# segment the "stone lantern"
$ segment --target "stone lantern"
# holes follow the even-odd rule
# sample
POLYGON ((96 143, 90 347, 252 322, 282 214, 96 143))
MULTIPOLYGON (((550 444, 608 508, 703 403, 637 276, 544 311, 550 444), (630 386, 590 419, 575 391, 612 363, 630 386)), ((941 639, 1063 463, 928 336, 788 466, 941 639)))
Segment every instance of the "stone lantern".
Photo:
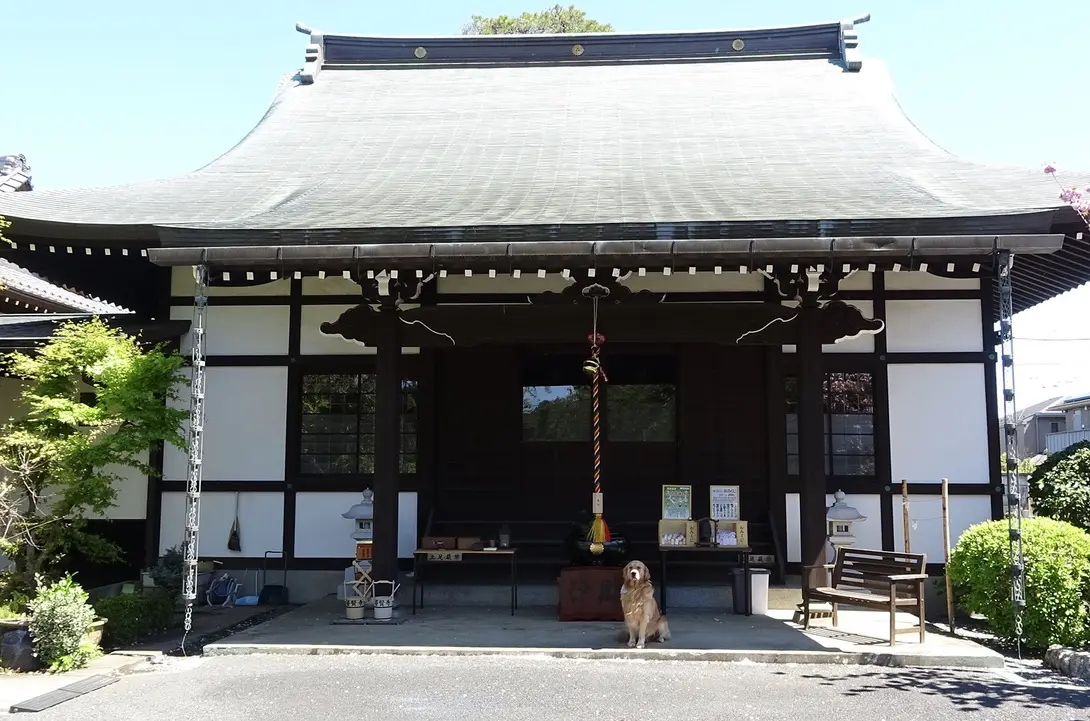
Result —
POLYGON ((370 489, 364 489, 362 500, 355 504, 341 516, 355 522, 355 528, 352 537, 355 542, 355 553, 351 568, 347 570, 345 586, 346 617, 353 620, 362 619, 364 608, 373 604, 373 582, 370 576, 373 553, 373 522, 374 516, 373 493, 370 489))
POLYGON ((355 520, 355 529, 352 537, 356 544, 355 559, 370 562, 372 556, 374 507, 373 500, 373 492, 369 489, 364 489, 362 496, 362 500, 352 506, 349 510, 342 514, 343 518, 355 520))
POLYGON ((865 521, 866 517, 862 516, 857 509, 845 503, 846 496, 842 490, 838 490, 834 495, 834 504, 827 509, 827 520, 828 540, 835 556, 836 549, 841 546, 850 546, 854 544, 856 539, 853 533, 853 523, 865 521))

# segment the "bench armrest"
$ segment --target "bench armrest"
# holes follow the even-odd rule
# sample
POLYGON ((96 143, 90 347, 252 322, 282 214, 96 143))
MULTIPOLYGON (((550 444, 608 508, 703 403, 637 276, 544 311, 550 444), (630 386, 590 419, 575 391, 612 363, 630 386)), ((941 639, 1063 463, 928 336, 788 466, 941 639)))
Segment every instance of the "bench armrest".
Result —
POLYGON ((815 569, 822 568, 826 570, 833 570, 835 567, 835 563, 828 563, 824 564, 808 565, 803 565, 801 568, 805 570, 811 570, 815 569))
POLYGON ((911 581, 924 580, 928 579, 928 574, 924 573, 919 573, 917 574, 898 574, 887 576, 888 580, 893 583, 904 581, 911 581))

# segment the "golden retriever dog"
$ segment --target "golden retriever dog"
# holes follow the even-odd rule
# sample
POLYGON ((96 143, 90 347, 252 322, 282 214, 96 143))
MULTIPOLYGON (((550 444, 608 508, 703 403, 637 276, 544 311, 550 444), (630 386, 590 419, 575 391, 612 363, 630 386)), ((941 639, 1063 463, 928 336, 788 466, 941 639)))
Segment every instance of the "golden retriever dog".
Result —
POLYGON ((661 615, 655 598, 648 568, 643 562, 635 560, 628 563, 622 571, 623 581, 620 593, 620 598, 627 629, 627 647, 644 648, 646 640, 650 638, 663 642, 669 639, 670 635, 666 617, 661 615))

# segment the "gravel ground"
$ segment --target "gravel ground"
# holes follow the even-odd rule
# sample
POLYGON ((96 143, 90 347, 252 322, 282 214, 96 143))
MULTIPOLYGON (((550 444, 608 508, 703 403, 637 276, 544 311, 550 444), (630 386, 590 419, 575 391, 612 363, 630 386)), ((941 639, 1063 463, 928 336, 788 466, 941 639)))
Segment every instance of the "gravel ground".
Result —
POLYGON ((1031 663, 999 672, 882 669, 877 667, 732 664, 644 661, 594 661, 520 657, 249 656, 166 659, 152 671, 128 676, 115 684, 36 715, 39 720, 72 719, 87 721, 130 719, 185 720, 202 717, 234 720, 376 718, 384 721, 489 719, 497 721, 585 721, 589 719, 680 721, 728 719, 796 720, 804 712, 808 721, 954 719, 976 710, 975 718, 1047 721, 1089 721, 1090 686, 1074 683, 1031 663))

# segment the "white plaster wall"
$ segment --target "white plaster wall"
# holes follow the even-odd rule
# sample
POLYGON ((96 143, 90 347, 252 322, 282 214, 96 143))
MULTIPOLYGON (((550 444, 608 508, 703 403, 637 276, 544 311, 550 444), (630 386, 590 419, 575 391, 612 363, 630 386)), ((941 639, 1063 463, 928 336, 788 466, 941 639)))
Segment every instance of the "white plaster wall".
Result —
MULTIPOLYGON (((236 480, 277 481, 284 479, 287 386, 287 367, 208 367, 207 372, 203 476, 205 480, 236 480)), ((186 456, 175 447, 167 444, 164 460, 164 480, 184 480, 186 476, 186 456)), ((188 387, 183 389, 178 403, 180 408, 189 408, 188 387)), ((184 432, 188 434, 188 422, 184 432)))
MULTIPOLYGON (((117 491, 115 505, 102 514, 88 514, 88 518, 117 520, 126 519, 146 519, 146 508, 148 487, 147 476, 138 469, 127 467, 113 466, 106 468, 107 472, 117 472, 121 479, 114 482, 114 487, 117 491)), ((138 456, 138 460, 144 463, 148 462, 149 453, 145 451, 138 456)))
MULTIPOLYGON (((283 494, 278 492, 243 492, 238 494, 241 552, 230 551, 227 547, 231 526, 235 518, 236 493, 230 492, 206 492, 201 495, 199 550, 199 556, 224 557, 238 556, 247 557, 260 557, 268 550, 282 551, 283 547, 283 494)), ((163 493, 160 532, 160 553, 183 542, 185 523, 185 494, 178 492, 163 493)), ((271 561, 271 568, 277 568, 276 563, 271 561)))
POLYGON ((634 273, 625 281, 625 285, 635 291, 648 290, 654 292, 761 292, 764 288, 764 277, 758 273, 738 273, 738 265, 724 266, 722 273, 700 272, 690 275, 685 268, 676 269, 669 275, 664 275, 661 269, 648 268, 645 277, 634 273))
POLYGON ((0 377, 0 424, 26 416, 27 408, 21 403, 20 396, 23 386, 23 381, 17 378, 5 377, 0 377))
MULTIPOLYGON (((354 341, 348 340, 338 335, 328 335, 321 332, 321 324, 325 322, 333 322, 345 311, 355 305, 305 305, 301 308, 300 353, 304 355, 375 355, 378 349, 354 341)), ((418 354, 421 350, 417 347, 402 347, 402 354, 418 354)))
POLYGON ((857 270, 841 281, 839 285, 839 290, 853 291, 873 290, 873 280, 874 274, 864 271, 857 270))
MULTIPOLYGON (((853 531, 856 538, 855 546, 859 548, 872 549, 882 549, 881 502, 881 496, 877 494, 855 494, 846 496, 845 502, 858 510, 868 520, 854 524, 853 531)), ((801 562, 801 529, 800 494, 789 492, 786 496, 786 540, 787 562, 792 563, 801 562)), ((831 494, 826 494, 826 507, 832 506, 835 499, 831 494)))
MULTIPOLYGON (((210 297, 245 296, 288 296, 290 292, 290 280, 283 278, 256 285, 233 287, 209 286, 208 293, 210 297)), ((172 269, 171 282, 171 296, 192 297, 195 287, 192 267, 176 267, 172 269)), ((264 277, 268 278, 267 273, 264 277)))
POLYGON ((916 482, 938 482, 944 477, 953 483, 989 483, 988 431, 984 364, 890 364, 888 370, 892 480, 916 482))
POLYGON ((361 295, 362 287, 352 280, 344 278, 343 275, 332 275, 325 278, 319 278, 315 276, 308 276, 301 279, 303 296, 344 295, 361 295))
MULTIPOLYGON (((910 524, 909 531, 912 552, 926 554, 928 563, 945 563, 942 527, 942 514, 941 495, 927 496, 920 495, 909 497, 910 524)), ((955 547, 962 533, 972 525, 991 520, 990 496, 971 496, 955 495, 949 497, 949 505, 951 549, 955 547)), ((895 549, 904 550, 904 535, 903 510, 900 496, 894 496, 894 533, 895 549)))
MULTIPOLYGON (((362 498, 359 493, 298 492, 296 498, 295 557, 302 558, 346 557, 346 564, 354 555, 354 543, 351 538, 355 523, 341 515, 362 498)), ((417 492, 400 492, 398 506, 398 558, 411 558, 417 545, 417 492)))
POLYGON ((376 349, 355 341, 348 340, 340 336, 323 334, 320 328, 322 323, 335 321, 345 311, 356 306, 352 305, 305 305, 301 307, 300 351, 301 355, 372 355, 376 353, 376 349))
POLYGON ((539 278, 535 270, 524 270, 519 278, 515 278, 509 273, 497 273, 496 277, 489 277, 487 273, 467 277, 460 273, 451 273, 446 278, 436 277, 438 293, 445 294, 498 293, 511 294, 534 294, 548 291, 560 292, 571 284, 558 273, 548 273, 545 278, 539 278))
MULTIPOLYGON (((289 329, 289 309, 287 305, 273 306, 212 306, 207 309, 206 351, 207 355, 286 355, 288 351, 289 329)), ((171 310, 171 319, 192 320, 192 308, 188 306, 173 306, 171 310)), ((182 338, 181 351, 184 356, 191 352, 192 333, 187 333, 182 338)))
POLYGON ((980 288, 979 279, 967 279, 947 278, 917 271, 906 271, 890 272, 884 274, 886 290, 975 290, 980 288))
MULTIPOLYGON (((863 334, 856 338, 847 339, 835 344, 822 344, 822 353, 874 353, 874 334, 863 334)), ((857 300, 859 301, 850 301, 850 305, 858 308, 866 318, 872 318, 874 310, 872 301, 857 300)), ((782 347, 784 353, 794 353, 798 350, 795 345, 786 345, 782 347)))
POLYGON ((981 305, 978 300, 913 300, 905 301, 891 300, 886 303, 886 320, 887 350, 892 353, 899 352, 978 352, 983 350, 981 305))

